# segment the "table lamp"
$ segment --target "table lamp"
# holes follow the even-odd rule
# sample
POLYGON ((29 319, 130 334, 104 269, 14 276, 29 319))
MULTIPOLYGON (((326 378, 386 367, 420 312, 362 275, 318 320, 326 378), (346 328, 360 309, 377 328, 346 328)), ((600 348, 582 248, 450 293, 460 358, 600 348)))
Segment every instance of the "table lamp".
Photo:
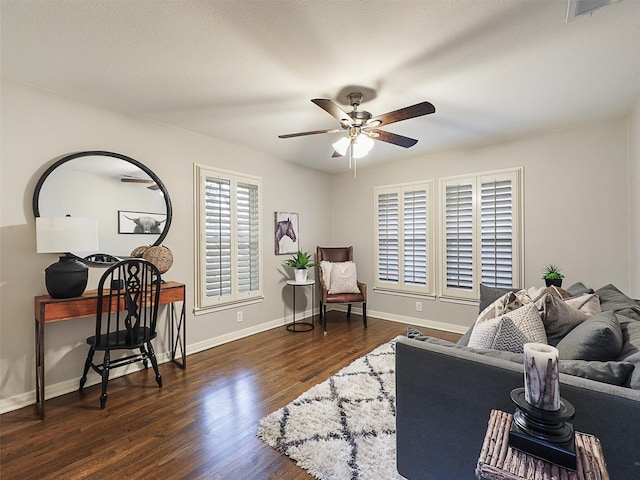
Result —
POLYGON ((66 253, 60 257, 58 262, 51 265, 45 269, 45 280, 47 291, 52 298, 69 298, 81 295, 86 288, 88 276, 88 267, 75 256, 68 252, 89 252, 98 250, 98 228, 96 219, 66 216, 66 217, 36 217, 37 253, 66 253))

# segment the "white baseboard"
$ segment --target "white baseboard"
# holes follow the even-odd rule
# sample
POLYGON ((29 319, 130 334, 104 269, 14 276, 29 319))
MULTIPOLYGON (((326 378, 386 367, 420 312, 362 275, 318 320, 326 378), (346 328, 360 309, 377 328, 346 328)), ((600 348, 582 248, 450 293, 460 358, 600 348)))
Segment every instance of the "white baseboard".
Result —
MULTIPOLYGON (((425 319, 393 314, 385 312, 374 311, 367 309, 367 315, 373 317, 381 319, 414 326, 419 327, 423 327, 448 332, 459 334, 464 334, 471 327, 468 327, 452 324, 425 319)), ((347 308, 346 305, 340 305, 334 305, 333 309, 346 312, 347 308)), ((351 312, 362 315, 362 309, 354 305, 351 312)))
MULTIPOLYGON (((187 356, 236 340, 275 328, 282 327, 292 320, 282 318, 234 332, 191 344, 187 345, 187 356)), ((377 318, 415 326, 462 334, 469 328, 461 326, 375 311, 367 311, 368 315, 377 318)), ((35 403, 35 389, 30 391, 0 400, 0 414, 26 407, 35 403)), ((50 399, 76 391, 79 387, 79 378, 47 385, 45 399, 50 399)), ((110 378, 115 378, 141 370, 143 367, 139 362, 114 371, 110 378)), ((91 370, 85 386, 89 386, 100 383, 100 377, 91 370)), ((169 351, 157 354, 157 359, 159 364, 170 361, 169 351)), ((328 310, 346 311, 347 307, 345 305, 331 305, 328 310)), ((300 319, 311 317, 311 310, 296 313, 300 319)), ((362 315, 362 310, 354 305, 351 312, 362 315)))

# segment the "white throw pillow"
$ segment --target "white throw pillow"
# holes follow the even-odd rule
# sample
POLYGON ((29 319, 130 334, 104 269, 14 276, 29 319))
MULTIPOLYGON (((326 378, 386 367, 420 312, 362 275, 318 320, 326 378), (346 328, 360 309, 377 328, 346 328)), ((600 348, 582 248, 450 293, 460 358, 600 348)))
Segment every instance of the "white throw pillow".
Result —
MULTIPOLYGON (((329 294, 348 293, 361 293, 357 285, 357 275, 355 262, 350 261, 345 262, 337 262, 332 264, 330 268, 330 279, 328 291, 329 294)), ((325 277, 325 279, 325 285, 327 282, 325 277)))
POLYGON ((320 263, 320 265, 324 282, 328 289, 330 287, 331 275, 331 268, 333 264, 333 263, 328 261, 322 260, 320 263))

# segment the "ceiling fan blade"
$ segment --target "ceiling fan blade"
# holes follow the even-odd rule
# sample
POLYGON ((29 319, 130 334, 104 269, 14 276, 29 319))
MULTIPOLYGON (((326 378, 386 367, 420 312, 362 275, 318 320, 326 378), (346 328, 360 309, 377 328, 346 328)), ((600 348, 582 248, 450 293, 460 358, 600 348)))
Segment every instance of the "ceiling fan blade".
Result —
POLYGON ((138 183, 149 184, 154 183, 154 181, 150 179, 143 179, 131 177, 124 177, 120 179, 120 181, 126 183, 138 183))
POLYGON ((374 129, 370 131, 378 136, 371 136, 376 140, 378 140, 393 144, 407 148, 411 147, 416 144, 418 140, 408 137, 381 130, 374 129))
POLYGON ((303 136, 318 134, 331 133, 338 133, 344 131, 341 129, 326 129, 324 130, 319 130, 302 132, 290 134, 279 135, 279 138, 289 138, 303 136))
POLYGON ((429 102, 424 101, 420 103, 374 117, 366 123, 375 127, 385 125, 412 118, 434 113, 436 108, 429 102))
POLYGON ((339 120, 342 125, 346 127, 352 125, 353 121, 349 114, 343 110, 336 104, 332 100, 328 99, 312 99, 311 101, 318 106, 326 111, 331 115, 339 120))

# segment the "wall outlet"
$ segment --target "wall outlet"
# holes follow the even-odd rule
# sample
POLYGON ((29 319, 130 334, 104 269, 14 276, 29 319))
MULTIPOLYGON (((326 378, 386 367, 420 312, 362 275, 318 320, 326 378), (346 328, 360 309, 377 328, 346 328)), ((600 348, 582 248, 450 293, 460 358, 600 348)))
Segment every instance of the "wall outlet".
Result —
POLYGON ((243 321, 243 311, 238 311, 237 313, 237 317, 236 319, 237 323, 239 323, 243 321))
POLYGON ((416 303, 416 311, 421 312, 422 310, 422 302, 418 301, 416 303))

